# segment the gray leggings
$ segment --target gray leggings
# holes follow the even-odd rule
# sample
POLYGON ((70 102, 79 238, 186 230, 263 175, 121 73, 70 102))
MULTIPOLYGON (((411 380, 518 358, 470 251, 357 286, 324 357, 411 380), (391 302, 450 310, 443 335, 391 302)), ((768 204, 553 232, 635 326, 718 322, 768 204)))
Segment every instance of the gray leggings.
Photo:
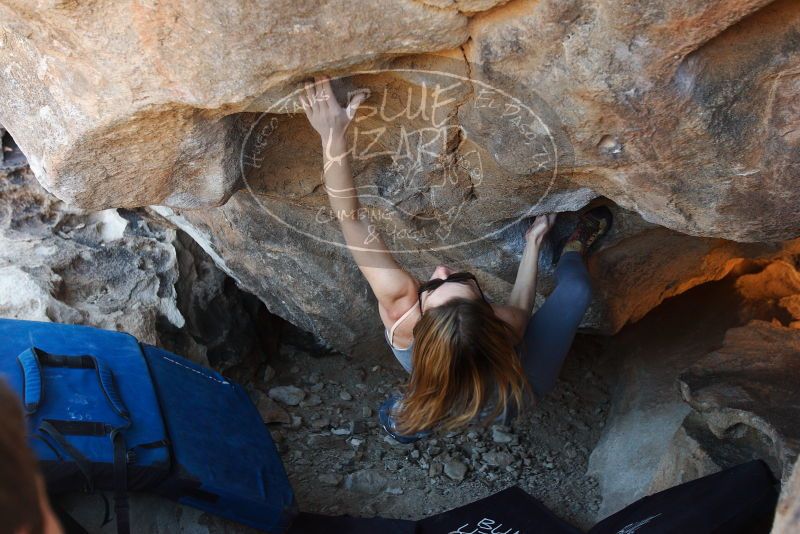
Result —
POLYGON ((556 286, 543 305, 533 314, 526 328, 523 341, 519 349, 523 367, 537 397, 542 397, 553 389, 578 327, 591 300, 592 288, 588 272, 581 254, 570 250, 562 255, 555 270, 556 286))

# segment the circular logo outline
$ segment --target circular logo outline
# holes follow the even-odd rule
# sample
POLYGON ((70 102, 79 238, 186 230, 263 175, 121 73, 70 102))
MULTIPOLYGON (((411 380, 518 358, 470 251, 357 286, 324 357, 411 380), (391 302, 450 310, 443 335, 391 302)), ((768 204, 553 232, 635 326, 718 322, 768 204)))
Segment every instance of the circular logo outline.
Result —
MULTIPOLYGON (((483 81, 454 73, 432 69, 410 68, 398 68, 359 70, 343 75, 329 78, 331 81, 359 76, 397 72, 404 73, 437 75, 457 79, 468 84, 478 84, 511 100, 524 109, 537 121, 544 131, 553 151, 553 166, 550 180, 545 190, 535 202, 519 216, 504 225, 481 236, 457 243, 438 246, 394 250, 387 246, 387 251, 392 254, 418 254, 424 252, 430 253, 455 249, 471 245, 503 233, 526 218, 532 216, 535 209, 549 194, 559 173, 559 147, 552 132, 551 128, 541 116, 519 98, 512 95, 483 81)), ((346 249, 367 252, 376 252, 375 248, 367 248, 329 240, 297 228, 274 213, 261 201, 247 179, 245 169, 245 152, 253 132, 265 117, 276 114, 271 110, 279 108, 292 100, 299 93, 305 89, 301 87, 282 97, 261 113, 248 130, 241 145, 239 161, 241 176, 247 190, 262 210, 275 220, 292 231, 318 242, 346 249)), ((548 108, 546 101, 533 92, 548 108)), ((382 200, 386 199, 377 194, 382 200)), ((464 142, 463 138, 459 145, 464 142)))

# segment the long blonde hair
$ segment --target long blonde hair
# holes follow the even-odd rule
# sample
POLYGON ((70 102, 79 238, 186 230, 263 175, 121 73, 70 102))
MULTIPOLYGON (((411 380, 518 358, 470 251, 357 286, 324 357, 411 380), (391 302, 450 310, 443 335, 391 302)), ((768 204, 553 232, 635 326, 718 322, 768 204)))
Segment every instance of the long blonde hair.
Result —
POLYGON ((406 434, 432 428, 437 425, 446 430, 451 430, 465 425, 475 418, 495 393, 496 403, 494 409, 484 422, 492 421, 505 410, 510 400, 522 408, 524 395, 529 385, 513 343, 514 336, 510 326, 496 315, 491 306, 484 301, 457 298, 426 311, 413 329, 414 343, 412 359, 412 373, 403 398, 401 411, 396 416, 396 429, 406 434))

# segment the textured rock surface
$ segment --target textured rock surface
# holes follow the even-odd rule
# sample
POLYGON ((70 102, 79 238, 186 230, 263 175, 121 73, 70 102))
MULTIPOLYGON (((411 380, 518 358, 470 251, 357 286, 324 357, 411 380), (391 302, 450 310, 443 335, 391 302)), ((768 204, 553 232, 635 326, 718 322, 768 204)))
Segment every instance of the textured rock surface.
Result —
POLYGON ((689 365, 712 349, 726 328, 735 321, 735 313, 721 315, 717 303, 724 292, 710 285, 698 288, 662 305, 641 321, 623 330, 605 350, 612 369, 606 374, 615 377, 611 408, 600 440, 590 456, 588 472, 598 480, 602 501, 595 519, 602 519, 647 495, 659 470, 660 459, 669 451, 671 439, 690 409, 682 400, 675 384, 678 374, 689 365), (711 326, 721 320, 722 326, 711 326))
MULTIPOLYGON (((224 207, 211 210, 175 212, 166 208, 154 208, 189 234, 247 291, 259 296, 271 311, 317 336, 339 351, 351 353, 386 349, 374 299, 369 288, 346 249, 316 242, 298 235, 293 228, 319 232, 312 209, 281 208, 279 202, 269 205, 282 213, 293 227, 269 225, 270 217, 262 212, 254 196, 237 192, 224 207)), ((703 283, 722 278, 745 258, 790 258, 800 250, 800 240, 781 243, 741 243, 715 238, 691 237, 647 223, 634 213, 612 206, 617 220, 602 249, 590 259, 589 268, 595 288, 595 296, 581 326, 587 331, 609 334, 617 331, 625 324, 639 319, 664 300, 703 283)), ((428 279, 433 266, 440 263, 475 272, 489 295, 498 301, 506 298, 511 289, 522 250, 523 222, 514 225, 501 236, 466 249, 398 256, 398 260, 421 279, 428 279)), ((539 306, 553 286, 550 248, 542 254, 539 306)), ((567 214, 557 223, 554 238, 568 232, 575 217, 567 214)), ((331 225, 324 231, 334 239, 340 239, 339 229, 331 225)))
MULTIPOLYGON (((800 359, 800 334, 797 329, 781 326, 777 320, 770 322, 754 320, 744 326, 731 329, 726 333, 722 347, 699 360, 681 375, 680 382, 683 396, 693 409, 673 438, 668 452, 663 458, 650 490, 657 491, 756 458, 766 461, 777 478, 781 479, 783 488, 772 532, 776 534, 795 533, 800 527, 800 472, 795 465, 798 451, 797 418, 798 363, 800 359)), ((789 273, 787 266, 777 263, 758 273, 741 277, 737 282, 750 303, 760 287, 760 294, 792 290, 791 278, 785 284, 764 284, 765 280, 776 282, 775 272, 789 273)))
POLYGON ((495 298, 505 297, 520 253, 522 224, 512 224, 521 214, 578 209, 599 194, 638 215, 619 231, 605 266, 599 257, 592 268, 599 294, 583 326, 608 333, 639 317, 668 296, 724 274, 735 258, 764 254, 780 246, 757 245, 755 249, 718 240, 767 241, 791 239, 800 234, 796 180, 798 161, 798 79, 800 6, 790 0, 687 3, 676 0, 659 0, 643 10, 637 2, 448 0, 383 2, 358 0, 344 16, 333 2, 216 3, 199 0, 182 5, 94 2, 76 4, 0 1, 0 38, 7 64, 0 82, 0 121, 20 143, 40 181, 57 196, 84 207, 167 205, 177 209, 172 219, 199 241, 221 267, 275 312, 342 351, 374 350, 382 340, 370 294, 345 250, 335 222, 318 220, 327 201, 319 185, 321 154, 315 135, 295 107, 278 104, 309 75, 323 71, 346 74, 362 68, 389 71, 360 74, 341 88, 369 87, 374 93, 361 112, 351 143, 369 147, 370 157, 353 158, 358 184, 371 190, 366 207, 393 206, 375 224, 401 254, 401 261, 421 277, 436 263, 445 262, 478 270, 495 298), (424 136, 434 124, 435 140, 408 162, 396 154, 409 131, 424 136), (533 109, 539 121, 530 127, 507 110, 514 96, 533 109), (447 72, 456 87, 436 101, 433 72, 447 72), (431 117, 404 113, 403 95, 418 105, 424 93, 431 117), (417 233, 437 229, 418 253, 417 233), (704 238, 692 241, 653 224, 704 238), (233 195, 224 207, 190 211, 185 208, 219 205, 233 195), (388 126, 383 137, 362 135, 388 126), (453 246, 431 250, 432 240, 453 246), (644 262, 643 253, 662 255, 644 262), (663 251, 686 250, 680 257, 663 251), (457 171, 448 176, 448 160, 457 171))
MULTIPOLYGON (((182 5, 102 1, 74 4, 5 0, 0 6, 3 49, 8 62, 0 87, 5 100, 0 120, 18 140, 41 181, 60 197, 87 207, 169 205, 183 207, 218 204, 234 191, 238 178, 237 141, 241 141, 235 113, 260 110, 309 73, 381 65, 395 56, 449 50, 473 63, 468 76, 540 94, 558 116, 575 151, 571 178, 660 224, 689 233, 747 240, 788 239, 800 234, 794 178, 798 162, 798 85, 800 7, 791 0, 712 1, 690 5, 678 0, 659 0, 643 10, 637 1, 602 4, 580 1, 396 1, 357 0, 343 13, 336 2, 214 2, 199 0, 182 5)), ((526 168, 523 152, 504 160, 503 148, 519 134, 509 125, 486 140, 495 157, 512 169, 526 168)), ((475 117, 459 116, 469 133, 480 128, 475 117)), ((536 197, 530 187, 520 195, 529 203, 536 197)), ((371 82, 380 86, 388 81, 376 75, 371 82)), ((289 148, 304 139, 286 139, 289 148)))
POLYGON ((575 182, 589 186, 622 205, 639 211, 647 220, 689 233, 746 240, 795 237, 798 233, 797 214, 783 199, 796 195, 797 136, 798 46, 799 5, 791 0, 778 1, 686 2, 663 0, 643 6, 638 2, 515 2, 471 22, 467 55, 490 77, 496 73, 526 81, 554 107, 575 150, 575 182))
POLYGON ((177 297, 177 306, 186 322, 183 328, 175 330, 163 325, 160 330, 160 338, 173 351, 231 374, 236 369, 247 373, 257 368, 271 348, 269 334, 275 334, 275 329, 262 303, 255 297, 240 290, 232 279, 226 276, 192 239, 179 230, 176 237, 172 242, 177 258, 178 276, 175 286, 177 297))
POLYGON ((737 281, 737 290, 745 298, 741 311, 742 317, 753 317, 758 315, 775 317, 780 323, 796 328, 800 327, 800 281, 800 264, 797 259, 788 258, 789 261, 777 261, 770 264, 760 272, 750 274, 740 277, 737 281))
POLYGON ((197 362, 223 369, 260 360, 263 356, 256 325, 262 305, 253 297, 241 293, 235 286, 193 242, 170 226, 149 218, 141 211, 111 209, 93 212, 70 208, 41 188, 24 162, 0 169, 0 317, 82 324, 129 332, 144 342, 162 345, 197 362))
POLYGON ((720 451, 724 450, 719 441, 708 429, 703 420, 692 411, 686 417, 669 442, 669 446, 660 461, 646 491, 649 495, 704 476, 715 473, 725 468, 740 464, 750 459, 739 454, 721 455, 720 451))
POLYGON ((231 116, 268 91, 302 75, 325 69, 344 68, 386 56, 455 47, 467 39, 467 18, 454 10, 433 9, 411 0, 390 3, 365 0, 350 3, 345 11, 340 3, 285 0, 270 3, 197 1, 185 4, 147 4, 99 0, 82 4, 12 1, 0 3, 4 57, 8 58, 0 88, 6 103, 0 113, 0 121, 19 142, 43 184, 64 199, 85 207, 134 206, 163 203, 188 207, 220 203, 231 193, 237 180, 237 136, 231 116))
POLYGON ((795 466, 793 473, 787 484, 784 485, 776 512, 775 520, 773 526, 772 534, 792 534, 800 530, 800 470, 795 466))
POLYGON ((158 320, 164 320, 179 329, 186 323, 177 306, 177 297, 174 286, 178 276, 175 251, 171 243, 175 236, 174 230, 162 224, 148 222, 135 212, 110 209, 94 213, 69 208, 41 188, 27 168, 0 174, 0 316, 32 320, 86 324, 114 330, 124 330, 147 342, 158 342, 158 320))
POLYGON ((797 425, 800 414, 797 392, 800 387, 800 331, 764 321, 754 320, 745 326, 732 329, 726 333, 722 348, 697 361, 680 376, 681 392, 686 401, 699 415, 713 434, 719 439, 730 442, 730 446, 748 451, 751 456, 761 458, 768 462, 778 477, 787 482, 800 449, 800 436, 797 425))
POLYGON ((602 436, 590 458, 589 473, 597 477, 603 501, 596 518, 600 519, 649 494, 754 458, 766 459, 779 477, 793 460, 794 438, 791 391, 795 391, 797 330, 785 325, 791 319, 777 302, 789 290, 775 273, 786 273, 796 260, 791 257, 771 263, 741 262, 723 280, 697 287, 659 306, 638 323, 629 326, 608 342, 605 351, 610 367, 607 374, 616 378, 609 417, 602 436), (699 405, 700 399, 685 402, 677 379, 690 380, 707 405, 699 405), (763 296, 773 290, 772 300, 763 296), (750 326, 735 328, 754 320, 750 326), (764 305, 756 305, 756 295, 764 305), (770 326, 772 320, 783 326, 770 326))

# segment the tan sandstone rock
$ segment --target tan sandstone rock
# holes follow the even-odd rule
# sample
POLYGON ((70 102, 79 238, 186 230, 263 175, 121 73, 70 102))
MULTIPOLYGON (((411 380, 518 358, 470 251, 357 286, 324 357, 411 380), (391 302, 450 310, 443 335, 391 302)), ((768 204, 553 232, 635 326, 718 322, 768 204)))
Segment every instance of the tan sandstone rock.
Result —
MULTIPOLYGON (((450 50, 446 55, 469 60, 469 78, 495 84, 524 98, 535 92, 553 110, 574 150, 574 160, 562 170, 576 186, 588 186, 648 220, 686 233, 743 240, 788 239, 800 234, 794 183, 798 159, 798 44, 794 36, 800 15, 800 7, 791 0, 712 1, 690 6, 680 0, 658 0, 645 9, 634 1, 599 4, 580 1, 356 1, 343 8, 335 2, 278 2, 265 6, 244 2, 193 2, 178 4, 96 1, 77 4, 7 0, 0 4, 0 37, 7 62, 0 89, 6 103, 0 110, 0 120, 18 141, 43 185, 66 201, 92 208, 161 204, 185 208, 220 204, 239 186, 238 145, 243 141, 236 116, 268 94, 284 94, 307 75, 383 65, 392 57, 450 50)), ((519 134, 510 124, 493 132, 487 148, 508 145, 519 134)), ((512 169, 526 169, 525 153, 504 155, 512 169)), ((465 112, 457 118, 467 132, 477 129, 476 118, 465 112)), ((521 199, 532 203, 535 191, 527 191, 521 199)), ((493 152, 503 162, 502 148, 493 152)))
POLYGON ((197 1, 188 3, 143 3, 136 1, 95 0, 81 3, 10 1, 0 3, 0 38, 5 64, 0 86, 3 101, 0 120, 20 144, 42 184, 67 202, 89 208, 166 204, 185 208, 221 204, 236 187, 239 133, 234 128, 236 114, 269 89, 323 70, 342 69, 386 56, 453 47, 466 40, 466 17, 456 11, 431 9, 413 1, 389 2, 361 0, 347 4, 288 0, 270 3, 197 1))
MULTIPOLYGON (((0 46, 6 62, 0 82, 0 121, 24 150, 38 179, 48 190, 72 204, 95 209, 152 205, 197 239, 218 265, 276 312, 341 350, 374 349, 381 340, 371 295, 345 250, 336 223, 326 216, 319 141, 291 94, 307 77, 323 72, 350 77, 338 86, 340 101, 359 86, 372 90, 350 131, 354 168, 364 204, 403 265, 425 278, 434 264, 446 262, 478 271, 496 298, 503 298, 516 270, 525 218, 546 211, 572 212, 603 195, 629 220, 591 264, 597 297, 583 326, 611 333, 667 298, 699 283, 721 277, 742 257, 775 257, 786 252, 778 242, 800 236, 796 175, 799 158, 797 124, 800 7, 793 1, 742 0, 689 3, 679 0, 601 2, 570 0, 414 0, 336 2, 213 2, 202 0, 174 4, 100 0, 77 3, 0 0, 0 46)), ((545 281, 539 302, 553 284, 545 281)))

